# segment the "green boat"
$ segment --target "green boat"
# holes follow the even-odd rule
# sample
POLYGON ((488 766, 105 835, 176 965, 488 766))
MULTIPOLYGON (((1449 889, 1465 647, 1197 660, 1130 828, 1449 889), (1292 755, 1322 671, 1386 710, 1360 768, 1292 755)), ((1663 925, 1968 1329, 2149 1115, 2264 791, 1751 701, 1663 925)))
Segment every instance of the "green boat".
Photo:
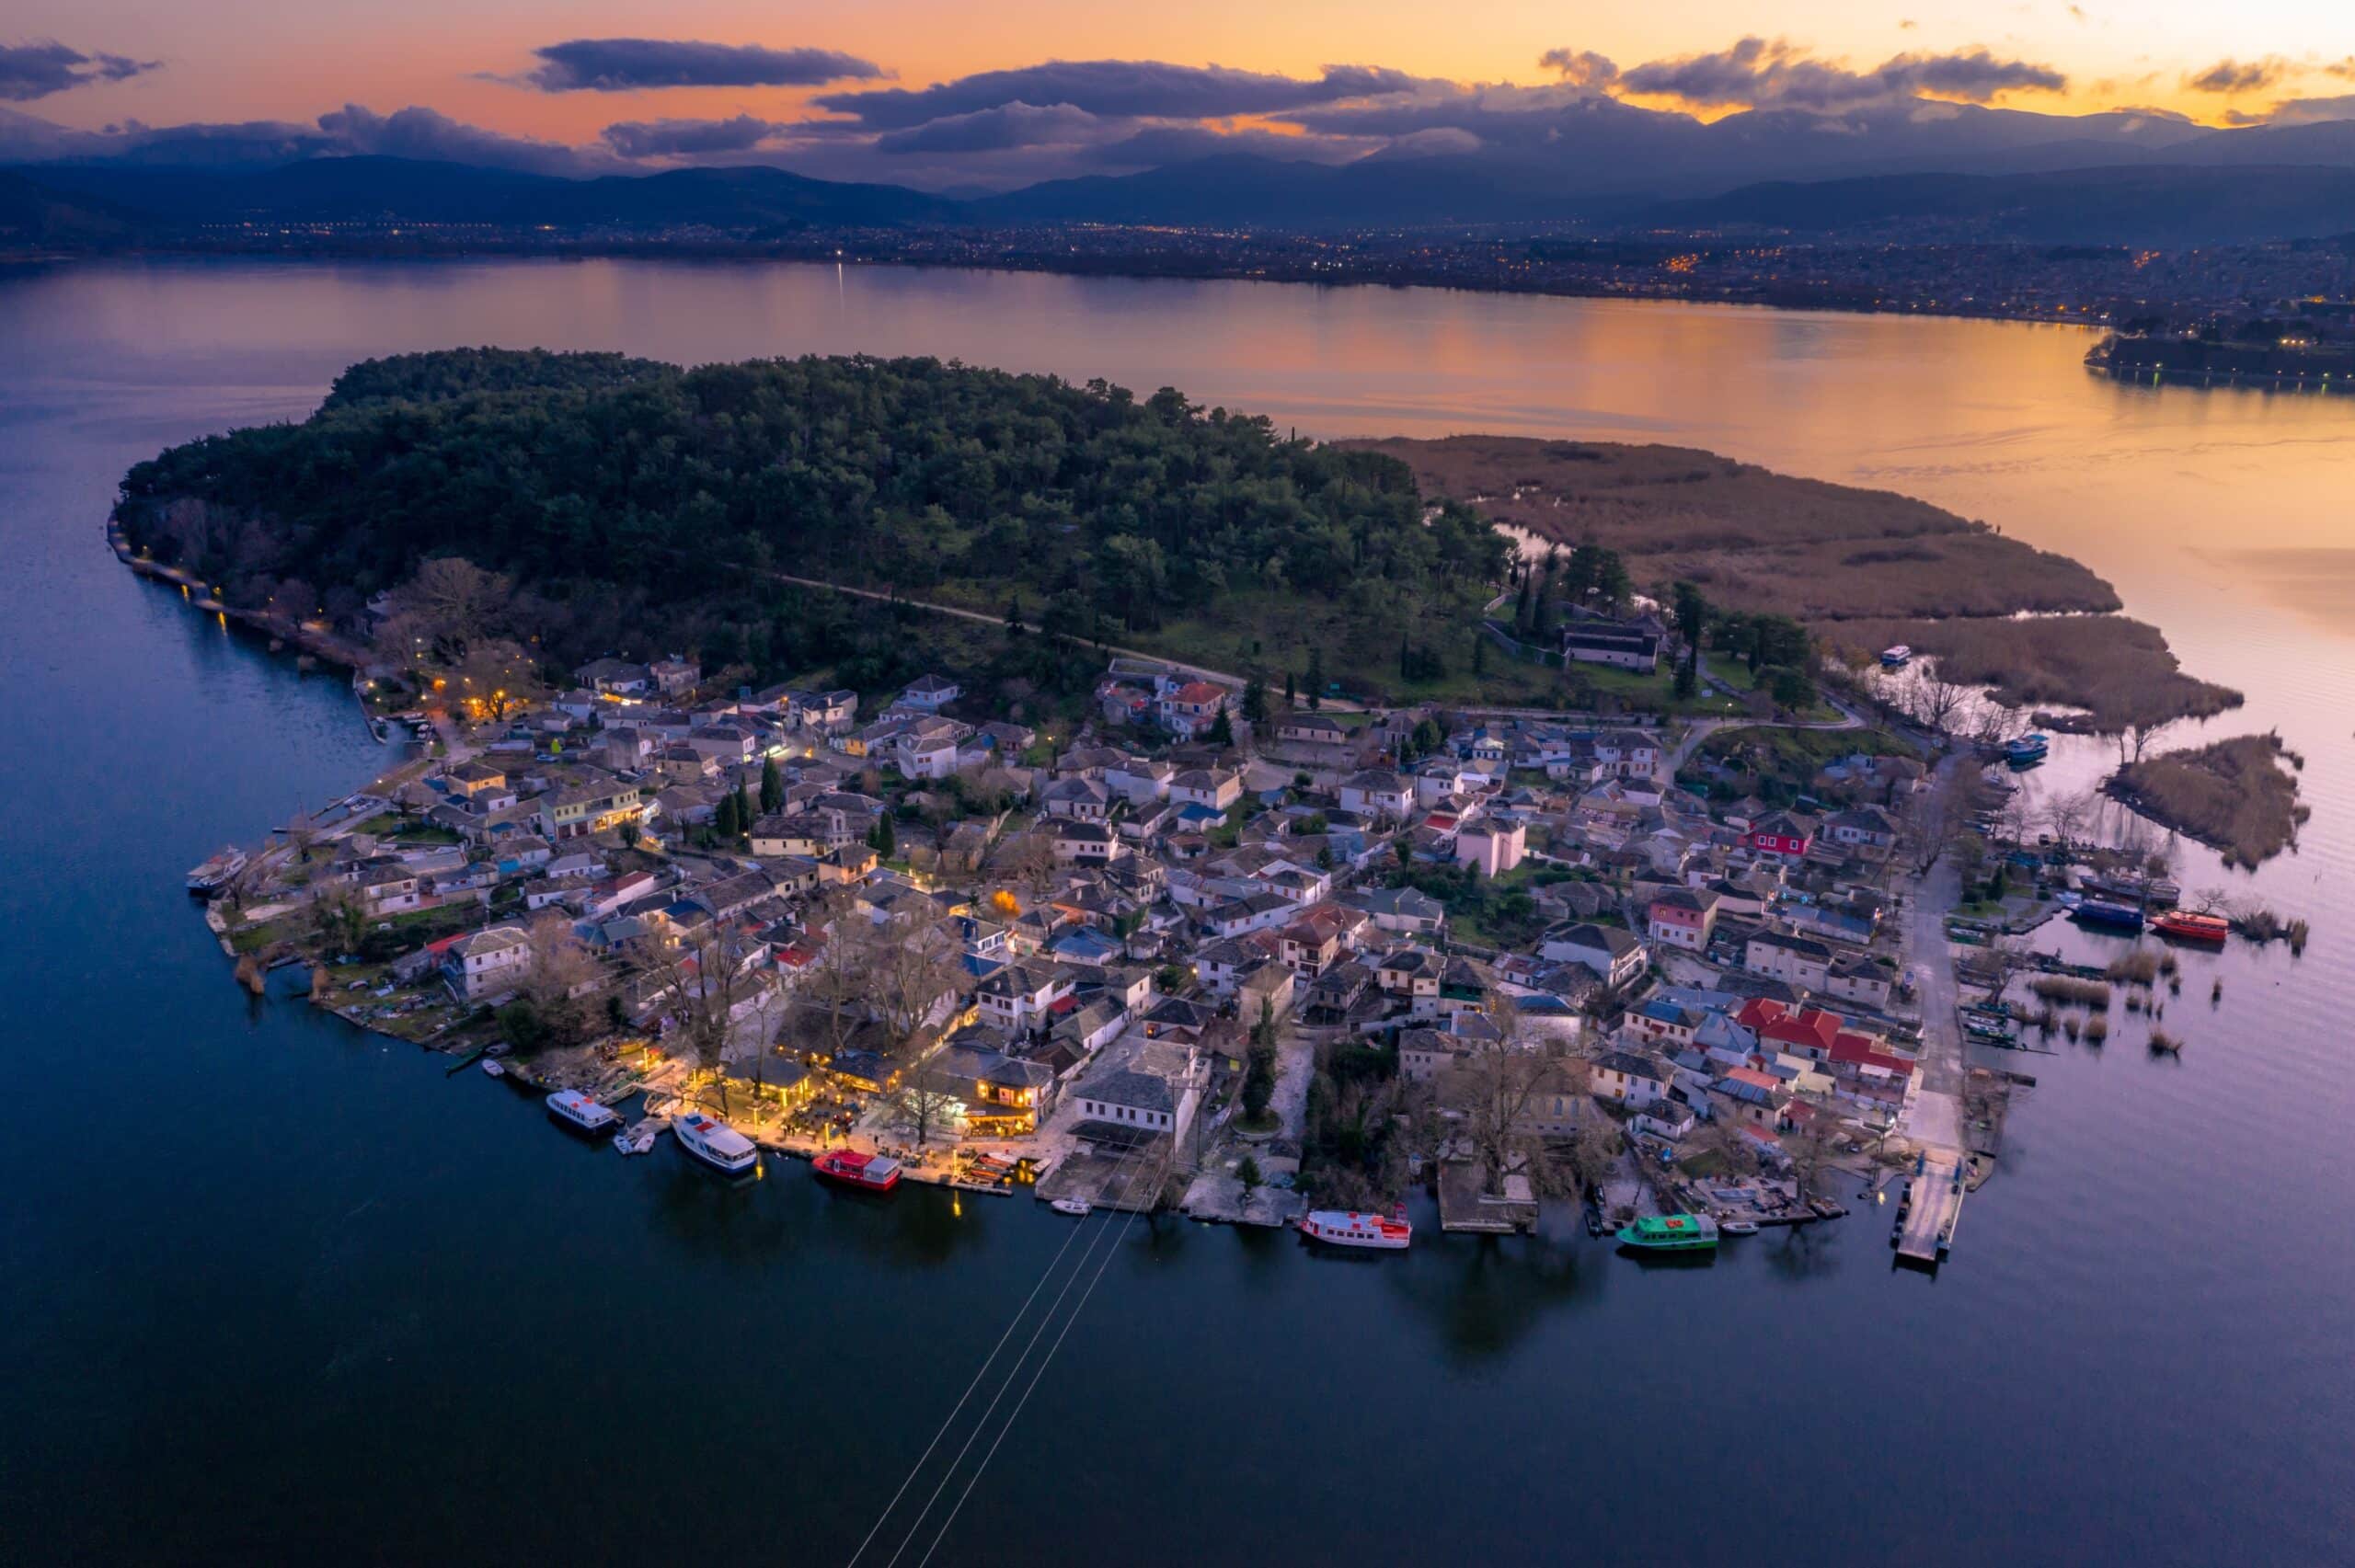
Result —
POLYGON ((1641 1218, 1616 1232, 1620 1245, 1641 1250, 1677 1251, 1715 1249, 1718 1242, 1718 1229, 1714 1219, 1708 1217, 1686 1214, 1641 1218))

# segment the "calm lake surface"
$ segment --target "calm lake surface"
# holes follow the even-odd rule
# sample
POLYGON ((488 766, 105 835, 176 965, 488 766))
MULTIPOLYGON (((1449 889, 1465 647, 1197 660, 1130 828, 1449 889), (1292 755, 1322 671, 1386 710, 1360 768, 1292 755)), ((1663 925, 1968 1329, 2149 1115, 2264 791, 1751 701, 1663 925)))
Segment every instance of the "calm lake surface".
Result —
MULTIPOLYGON (((2150 1057, 2131 1017, 2107 1045, 2007 1059, 2040 1082, 2015 1105, 2005 1173, 1969 1204, 1952 1262, 1935 1277, 1891 1272, 1883 1215, 1731 1244, 1710 1268, 1647 1269, 1581 1238, 1422 1242, 1405 1258, 1311 1257, 1287 1238, 1178 1224, 1119 1234, 1096 1291, 936 1556, 956 1563, 1360 1562, 2346 1562, 2355 1521, 2355 1173, 2350 1171, 2355 970, 2355 405, 2292 395, 2120 387, 2081 369, 2088 336, 2064 328, 1378 291, 815 268, 501 262, 476 265, 151 264, 0 273, 0 1013, 19 1108, 0 1151, 0 1557, 17 1562, 638 1561, 696 1550, 800 1563, 845 1561, 1074 1228, 1024 1199, 847 1201, 788 1162, 744 1191, 706 1182, 669 1148, 638 1162, 561 1137, 526 1098, 283 1000, 247 1001, 179 887, 185 865, 366 780, 382 765, 338 676, 304 677, 117 567, 98 532, 121 472, 167 443, 258 419, 301 417, 351 359, 457 343, 615 349, 684 361, 812 352, 922 353, 1189 392, 1322 435, 1493 430, 1685 442, 1818 477, 1905 489, 2086 561, 2166 632, 2188 668, 2249 693, 2212 734, 2276 727, 2303 755, 2312 820, 2299 852, 2236 881, 2187 848, 2181 881, 2255 889, 2315 923, 2312 946, 2186 956, 2181 1061, 2150 1057)), ((2074 742, 2044 772, 2089 783, 2101 755, 2074 742)), ((2097 956, 2109 944, 2050 927, 2047 940, 2097 956)))

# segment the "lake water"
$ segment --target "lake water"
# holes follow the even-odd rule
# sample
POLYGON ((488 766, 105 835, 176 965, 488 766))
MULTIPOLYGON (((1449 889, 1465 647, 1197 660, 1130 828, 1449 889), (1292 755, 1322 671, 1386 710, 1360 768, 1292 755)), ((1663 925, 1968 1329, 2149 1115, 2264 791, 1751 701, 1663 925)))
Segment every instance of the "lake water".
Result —
MULTIPOLYGON (((1101 1234, 1102 1279, 936 1555, 940 1562, 2345 1562, 2354 1520, 2355 1177, 2349 1165, 2355 857, 2355 425, 2343 400, 2115 385, 2081 369, 2087 336, 2061 328, 1396 292, 818 268, 500 262, 477 265, 149 264, 0 273, 0 990, 18 1111, 0 1149, 0 1557, 12 1561, 615 1561, 701 1551, 800 1563, 846 1561, 1035 1282, 1101 1234), (339 678, 302 676, 116 566, 98 532, 120 472, 168 441, 305 410, 352 358, 476 342, 615 349, 686 361, 810 351, 914 352, 1186 391, 1322 435, 1482 429, 1689 442, 1811 475, 1909 490, 2087 561, 2168 634, 2188 667, 2250 694, 2214 732, 2275 727, 2308 758, 2304 842, 2246 885, 2315 922, 2314 945, 2186 958, 2181 1061, 2148 1056, 2132 1020, 2107 1045, 2009 1060, 2041 1082, 2016 1105, 2004 1173, 1969 1204, 1953 1261, 1935 1277, 1891 1271, 1882 1216, 1730 1244, 1711 1268, 1647 1269, 1581 1239, 1422 1242, 1404 1258, 1316 1258, 1284 1238, 1179 1225, 1084 1231, 1021 1199, 849 1201, 788 1163, 744 1191, 706 1182, 670 1149, 636 1162, 560 1137, 528 1099, 285 1001, 247 1001, 178 887, 180 868, 380 767, 339 678)), ((2073 743, 2047 772, 2090 782, 2098 755, 2073 743)), ((902 1561, 919 1561, 985 1437, 902 1561)), ((2189 849, 2187 887, 2228 880, 2189 849)))

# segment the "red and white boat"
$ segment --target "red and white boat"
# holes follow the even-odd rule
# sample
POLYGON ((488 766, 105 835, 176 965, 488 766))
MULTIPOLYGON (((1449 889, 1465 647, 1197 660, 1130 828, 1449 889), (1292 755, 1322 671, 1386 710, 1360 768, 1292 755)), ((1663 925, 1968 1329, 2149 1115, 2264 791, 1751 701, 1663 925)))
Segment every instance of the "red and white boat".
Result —
POLYGON ((1412 1227, 1400 1208, 1389 1216, 1353 1211, 1308 1211, 1296 1224, 1301 1233, 1311 1240, 1338 1246, 1384 1250, 1406 1250, 1411 1242, 1412 1227))
POLYGON ((2179 940, 2220 944, 2224 943, 2231 934, 2230 921, 2223 917, 2177 909, 2158 917, 2152 922, 2154 930, 2179 940))
POLYGON ((813 1160, 813 1170, 821 1178, 864 1191, 889 1192, 900 1183, 902 1173, 901 1163, 893 1158, 843 1150, 826 1152, 813 1160))

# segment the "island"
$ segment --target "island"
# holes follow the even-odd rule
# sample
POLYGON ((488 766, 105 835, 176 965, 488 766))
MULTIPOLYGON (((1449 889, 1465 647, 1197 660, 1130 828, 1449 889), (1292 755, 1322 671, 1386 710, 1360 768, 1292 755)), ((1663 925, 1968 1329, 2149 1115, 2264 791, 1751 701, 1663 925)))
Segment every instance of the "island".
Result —
MULTIPOLYGON (((1959 1004, 1952 947, 2026 933, 2098 889, 2160 885, 2137 856, 1997 823, 2000 729, 1894 689, 1845 650, 1859 626, 1913 626, 1935 664, 1980 625, 2078 626, 2151 672, 2173 659, 2084 567, 1905 498, 1793 479, 1697 452, 1562 441, 1305 442, 1235 410, 926 360, 807 359, 682 369, 623 356, 464 349, 355 364, 309 419, 190 441, 131 470, 109 525, 121 558, 214 613, 350 668, 361 712, 407 752, 374 783, 207 862, 190 881, 246 983, 296 967, 316 1004, 540 1093, 561 1126, 642 1154, 668 1129, 684 1153, 727 1175, 783 1153, 873 1197, 910 1182, 1250 1224, 1294 1224, 1314 1245, 1403 1248, 1414 1229, 1393 1207, 1420 1185, 1448 1230, 1517 1232, 1558 1200, 1639 1252, 1842 1215, 1840 1175, 1907 1187, 1898 1253, 1935 1266, 1967 1190, 1992 1173, 2009 1080, 1963 1058, 1964 1038, 2012 1033, 2014 967, 1965 971, 1984 998, 1959 1004)), ((2055 694, 2097 726, 2142 710, 2092 684, 2055 694)), ((1978 706, 2020 721, 2033 670, 1978 706)), ((2187 711, 2215 691, 2181 676, 2156 688, 2187 711)))

